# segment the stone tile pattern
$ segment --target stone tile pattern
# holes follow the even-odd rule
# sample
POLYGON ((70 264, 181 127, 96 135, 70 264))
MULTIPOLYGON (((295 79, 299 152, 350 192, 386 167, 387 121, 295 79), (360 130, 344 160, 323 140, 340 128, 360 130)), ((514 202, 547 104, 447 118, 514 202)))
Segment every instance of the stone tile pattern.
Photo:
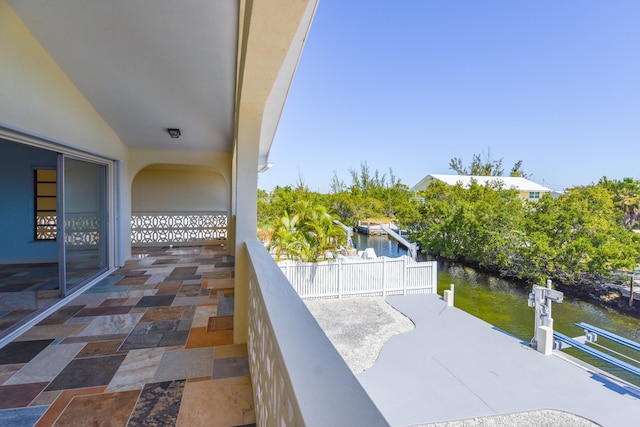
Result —
POLYGON ((234 263, 221 246, 179 248, 134 248, 134 258, 116 272, 81 295, 0 350, 0 425, 25 426, 109 425, 114 426, 252 426, 256 421, 246 345, 233 345, 233 301, 234 263))
POLYGON ((6 264, 0 265, 0 331, 4 331, 14 326, 28 316, 34 315, 39 310, 57 302, 58 293, 56 290, 58 285, 57 278, 58 272, 57 263, 38 264, 6 264))

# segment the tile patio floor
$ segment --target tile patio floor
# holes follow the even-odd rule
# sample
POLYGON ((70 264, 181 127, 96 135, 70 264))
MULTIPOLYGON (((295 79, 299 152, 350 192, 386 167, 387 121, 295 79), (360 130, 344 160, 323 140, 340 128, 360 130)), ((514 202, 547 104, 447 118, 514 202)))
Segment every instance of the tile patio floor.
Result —
POLYGON ((133 249, 135 259, 70 302, 0 350, 0 426, 190 426, 233 426, 256 425, 246 346, 233 344, 233 305, 234 267, 233 257, 226 256, 223 247, 209 247, 133 249))
POLYGON ((59 301, 58 279, 58 268, 57 263, 40 263, 36 264, 0 264, 0 332, 4 332, 37 311, 47 308, 59 301))

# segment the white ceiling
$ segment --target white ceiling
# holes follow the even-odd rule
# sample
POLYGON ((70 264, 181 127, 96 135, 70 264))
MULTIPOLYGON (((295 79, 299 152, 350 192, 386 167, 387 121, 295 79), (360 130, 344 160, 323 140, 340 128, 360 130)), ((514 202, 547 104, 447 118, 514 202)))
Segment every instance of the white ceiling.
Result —
POLYGON ((231 151, 233 146, 234 104, 237 55, 238 21, 238 0, 7 0, 10 5, 53 58, 126 145, 139 148, 231 151), (182 136, 178 139, 170 139, 166 128, 181 128, 182 136))

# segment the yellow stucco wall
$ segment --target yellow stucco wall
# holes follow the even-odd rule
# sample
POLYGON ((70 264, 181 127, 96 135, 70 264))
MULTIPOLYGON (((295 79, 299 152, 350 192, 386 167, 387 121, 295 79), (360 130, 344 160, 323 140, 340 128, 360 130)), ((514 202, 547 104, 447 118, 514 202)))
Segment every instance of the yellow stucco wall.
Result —
POLYGON ((225 181, 220 174, 211 169, 188 167, 182 167, 175 165, 153 165, 140 171, 134 179, 132 187, 132 212, 182 212, 222 211, 227 212, 229 203, 225 181))
MULTIPOLYGON (((70 149, 121 161, 117 179, 120 193, 116 195, 119 207, 120 229, 116 231, 120 237, 120 262, 130 255, 130 239, 131 185, 136 174, 146 166, 159 163, 197 166, 210 168, 214 177, 215 197, 207 204, 226 211, 230 205, 231 153, 129 149, 97 112, 5 1, 0 0, 0 135, 12 139, 14 129, 28 135, 41 136, 46 140, 56 142, 70 149)), ((195 210, 184 205, 181 210, 195 210)))
POLYGON ((231 167, 232 153, 209 151, 210 152, 196 151, 160 150, 136 149, 130 149, 128 157, 127 171, 131 181, 142 170, 150 165, 159 164, 186 165, 190 166, 211 168, 219 174, 228 186, 231 178, 231 167))
POLYGON ((56 140, 69 145, 116 159, 125 159, 127 149, 114 132, 50 56, 4 0, 0 1, 0 124, 56 140))

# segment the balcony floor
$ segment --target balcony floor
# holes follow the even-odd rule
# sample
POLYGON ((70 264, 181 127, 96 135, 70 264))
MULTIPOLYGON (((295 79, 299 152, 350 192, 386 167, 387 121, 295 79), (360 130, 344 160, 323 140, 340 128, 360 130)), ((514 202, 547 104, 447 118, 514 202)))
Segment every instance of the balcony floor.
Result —
POLYGON ((233 308, 234 264, 233 257, 226 256, 223 247, 207 247, 134 249, 135 259, 73 300, 0 350, 0 425, 23 426, 77 425, 144 426, 230 426, 255 425, 255 416, 246 345, 233 345, 233 308))

